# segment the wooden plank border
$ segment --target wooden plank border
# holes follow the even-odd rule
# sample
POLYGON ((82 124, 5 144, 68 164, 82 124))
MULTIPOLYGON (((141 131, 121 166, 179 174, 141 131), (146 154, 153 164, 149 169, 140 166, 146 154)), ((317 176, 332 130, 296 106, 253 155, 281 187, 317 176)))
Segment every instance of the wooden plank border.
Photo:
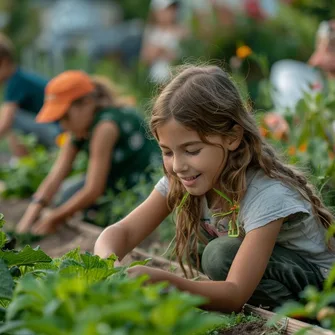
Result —
MULTIPOLYGON (((310 328, 306 334, 309 335, 334 335, 335 333, 329 330, 316 326, 311 325, 311 324, 304 322, 288 317, 284 317, 276 323, 282 330, 285 334, 289 335, 293 334, 302 328, 310 328)), ((276 313, 252 306, 253 305, 246 304, 243 309, 245 314, 252 314, 263 318, 269 320, 276 315, 276 313)))

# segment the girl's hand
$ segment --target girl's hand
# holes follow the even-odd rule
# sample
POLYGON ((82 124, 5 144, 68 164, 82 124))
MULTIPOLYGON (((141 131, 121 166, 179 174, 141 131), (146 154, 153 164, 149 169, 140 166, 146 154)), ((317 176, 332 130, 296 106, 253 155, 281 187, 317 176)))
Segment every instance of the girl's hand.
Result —
POLYGON ((32 226, 38 217, 43 207, 39 204, 37 204, 33 203, 35 204, 30 204, 27 209, 23 216, 17 225, 15 229, 16 233, 20 234, 29 232, 32 226))
POLYGON ((162 281, 168 281, 172 274, 166 271, 150 267, 138 265, 130 268, 126 271, 131 278, 140 276, 145 274, 149 276, 148 282, 150 283, 154 283, 162 281))
POLYGON ((57 229, 63 222, 59 220, 54 211, 51 211, 34 225, 31 230, 32 233, 38 235, 43 235, 55 233, 57 229))

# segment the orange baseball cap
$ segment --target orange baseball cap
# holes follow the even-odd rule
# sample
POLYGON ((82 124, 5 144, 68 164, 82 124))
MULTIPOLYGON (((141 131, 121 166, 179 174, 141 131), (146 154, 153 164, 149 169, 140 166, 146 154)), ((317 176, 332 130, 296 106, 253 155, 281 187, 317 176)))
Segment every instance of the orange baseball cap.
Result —
POLYGON ((60 74, 51 80, 46 86, 45 91, 44 105, 36 117, 36 122, 43 123, 53 122, 61 119, 66 113, 73 101, 74 101, 94 91, 95 87, 90 78, 89 75, 82 71, 78 70, 69 70, 60 74))

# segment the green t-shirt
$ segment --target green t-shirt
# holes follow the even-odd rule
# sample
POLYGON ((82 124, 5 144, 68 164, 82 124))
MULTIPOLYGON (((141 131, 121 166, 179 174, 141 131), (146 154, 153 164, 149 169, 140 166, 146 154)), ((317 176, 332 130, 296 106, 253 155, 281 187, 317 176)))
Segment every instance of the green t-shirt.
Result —
POLYGON ((146 174, 150 165, 159 160, 161 156, 156 141, 147 139, 144 123, 144 120, 139 116, 133 108, 119 108, 109 107, 97 112, 90 130, 90 135, 88 139, 83 140, 73 139, 72 142, 78 149, 86 151, 89 156, 89 149, 91 136, 95 127, 102 121, 112 121, 116 123, 119 129, 119 137, 113 150, 113 155, 111 152, 111 170, 108 177, 107 186, 115 190, 116 183, 121 179, 125 182, 125 186, 129 188, 135 185, 139 180, 141 175, 146 174))
POLYGON ((19 108, 36 115, 42 107, 44 100, 44 89, 47 84, 47 80, 33 73, 30 73, 18 68, 14 74, 10 77, 6 83, 4 91, 4 102, 14 102, 18 104, 19 108))

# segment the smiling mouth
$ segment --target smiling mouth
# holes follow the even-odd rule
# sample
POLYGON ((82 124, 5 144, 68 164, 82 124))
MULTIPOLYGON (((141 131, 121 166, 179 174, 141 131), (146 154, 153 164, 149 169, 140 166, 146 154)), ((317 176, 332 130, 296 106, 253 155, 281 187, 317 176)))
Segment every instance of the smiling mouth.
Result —
POLYGON ((191 181, 196 179, 202 174, 198 174, 198 175, 190 177, 183 177, 180 179, 187 181, 191 181))

